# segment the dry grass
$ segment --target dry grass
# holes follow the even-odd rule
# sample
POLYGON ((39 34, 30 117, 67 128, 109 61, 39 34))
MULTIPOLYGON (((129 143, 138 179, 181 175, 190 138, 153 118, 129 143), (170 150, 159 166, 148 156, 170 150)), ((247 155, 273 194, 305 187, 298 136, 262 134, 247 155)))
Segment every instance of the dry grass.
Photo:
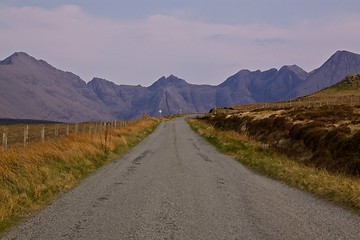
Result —
POLYGON ((89 134, 74 134, 55 140, 49 140, 42 143, 36 143, 30 144, 26 147, 12 147, 5 151, 0 151, 0 232, 31 212, 49 203, 55 195, 64 190, 73 187, 78 181, 109 161, 114 155, 118 155, 133 146, 154 130, 158 123, 158 120, 151 118, 146 118, 136 123, 116 130, 109 130, 103 133, 89 134))
POLYGON ((338 106, 308 107, 294 107, 283 110, 259 109, 255 111, 234 112, 226 114, 222 113, 206 115, 203 119, 220 129, 225 130, 231 130, 248 135, 249 137, 257 140, 268 146, 273 150, 286 155, 292 159, 308 165, 326 169, 329 171, 338 172, 355 176, 360 176, 360 122, 359 105, 340 105, 338 106))
POLYGON ((360 74, 355 75, 347 76, 344 80, 333 86, 311 95, 287 101, 280 102, 251 104, 214 109, 200 121, 193 121, 192 123, 202 135, 224 152, 232 154, 243 163, 265 174, 295 186, 360 211, 360 74), (244 139, 244 135, 249 139, 244 139))
POLYGON ((52 123, 40 124, 0 124, 0 134, 6 133, 7 139, 7 145, 12 146, 16 145, 19 146, 24 145, 24 138, 25 132, 27 132, 27 136, 25 144, 38 142, 42 141, 42 133, 45 140, 56 139, 60 137, 66 136, 73 133, 95 133, 104 131, 105 128, 109 128, 112 129, 131 124, 142 118, 140 116, 139 118, 126 121, 99 122, 93 122, 73 123, 69 124, 65 123, 60 123, 56 124, 52 123))
POLYGON ((292 160, 286 156, 275 152, 268 148, 263 144, 257 141, 251 140, 245 135, 231 130, 220 130, 202 120, 196 119, 189 119, 188 121, 193 129, 215 146, 222 152, 231 155, 245 165, 272 178, 279 180, 289 185, 309 192, 340 205, 355 210, 358 214, 360 211, 360 178, 338 173, 337 174, 321 169, 314 168, 292 160))

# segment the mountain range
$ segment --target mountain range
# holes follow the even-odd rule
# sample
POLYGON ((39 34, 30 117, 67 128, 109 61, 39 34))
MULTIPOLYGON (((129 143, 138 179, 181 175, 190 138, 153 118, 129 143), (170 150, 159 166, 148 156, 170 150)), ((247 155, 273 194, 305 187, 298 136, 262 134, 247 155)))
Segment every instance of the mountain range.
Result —
POLYGON ((175 76, 162 77, 149 87, 126 85, 118 85, 105 79, 95 78, 87 83, 75 74, 57 69, 43 60, 39 60, 22 52, 17 52, 0 62, 0 118, 29 119, 49 120, 65 122, 100 121, 132 118, 145 113, 158 117, 160 108, 163 114, 206 112, 212 108, 250 103, 283 100, 306 95, 328 87, 342 80, 346 75, 360 73, 360 55, 346 51, 337 51, 320 67, 308 73, 296 65, 284 66, 278 70, 274 68, 264 71, 256 71, 242 70, 231 76, 217 86, 191 84, 175 76))

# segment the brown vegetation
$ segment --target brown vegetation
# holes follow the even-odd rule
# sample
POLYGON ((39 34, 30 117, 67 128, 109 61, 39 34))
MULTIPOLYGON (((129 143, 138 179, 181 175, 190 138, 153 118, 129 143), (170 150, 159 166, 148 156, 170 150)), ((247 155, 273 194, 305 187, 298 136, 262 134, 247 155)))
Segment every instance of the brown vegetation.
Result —
POLYGON ((208 115, 202 118, 216 127, 225 130, 234 130, 240 133, 243 133, 266 144, 272 149, 285 154, 294 159, 302 162, 306 164, 336 172, 342 172, 360 177, 360 114, 358 113, 360 106, 352 106, 341 105, 337 106, 331 106, 304 108, 291 108, 285 111, 275 113, 271 110, 225 114, 208 115))
POLYGON ((232 156, 243 164, 263 174, 294 187, 307 191, 328 200, 339 204, 342 206, 347 207, 360 213, 360 178, 339 173, 335 173, 303 164, 302 162, 296 161, 266 147, 267 144, 260 143, 259 141, 250 139, 245 135, 233 130, 226 131, 214 127, 210 124, 198 119, 187 119, 192 128, 220 151, 232 156))
POLYGON ((123 127, 134 123, 137 121, 141 120, 143 116, 125 121, 97 122, 89 122, 66 124, 67 123, 47 124, 0 124, 0 134, 3 134, 0 136, 2 143, 2 148, 5 149, 9 146, 22 146, 33 143, 51 139, 56 139, 60 137, 68 136, 69 134, 80 133, 85 133, 94 134, 123 127))
POLYGON ((141 120, 137 121, 130 125, 115 129, 108 128, 104 131, 95 133, 79 133, 56 139, 50 139, 43 142, 37 142, 29 144, 25 147, 11 146, 6 150, 0 150, 0 232, 17 220, 32 211, 41 207, 49 202, 58 193, 75 185, 78 181, 109 161, 115 154, 117 155, 125 151, 140 141, 154 129, 158 123, 157 119, 146 117, 141 120))
POLYGON ((306 165, 324 169, 335 172, 340 172, 360 177, 360 78, 360 74, 349 76, 339 83, 315 94, 304 97, 300 101, 297 99, 286 102, 245 105, 217 110, 213 110, 207 115, 202 118, 221 130, 233 130, 247 135, 251 138, 261 141, 264 145, 306 165))

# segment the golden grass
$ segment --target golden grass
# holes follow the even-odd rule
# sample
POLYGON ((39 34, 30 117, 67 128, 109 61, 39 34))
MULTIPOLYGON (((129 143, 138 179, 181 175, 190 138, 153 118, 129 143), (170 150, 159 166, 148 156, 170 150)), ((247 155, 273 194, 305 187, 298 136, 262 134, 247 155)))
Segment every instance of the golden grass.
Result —
POLYGON ((260 143, 249 139, 245 136, 233 131, 223 131, 216 129, 203 121, 195 119, 188 119, 190 126, 199 134, 224 153, 232 156, 245 165, 263 174, 297 188, 309 192, 340 205, 351 209, 358 213, 360 212, 360 178, 354 177, 328 172, 324 170, 311 167, 292 160, 282 155, 272 152, 260 143))
POLYGON ((89 134, 74 134, 55 140, 49 140, 42 143, 33 143, 24 148, 10 148, 5 151, 0 151, 0 232, 19 220, 33 211, 42 207, 47 204, 53 199, 55 195, 64 190, 73 187, 80 180, 111 160, 114 156, 122 153, 139 142, 146 136, 152 132, 158 124, 159 120, 152 118, 146 118, 134 124, 114 130, 109 130, 103 133, 89 134))
POLYGON ((307 107, 295 107, 284 110, 256 109, 258 110, 236 113, 222 113, 205 115, 201 118, 219 129, 226 130, 233 130, 240 133, 245 134, 267 145, 273 150, 285 154, 289 157, 302 163, 336 172, 341 172, 356 176, 360 176, 360 150, 359 146, 360 134, 360 116, 356 111, 360 106, 343 105, 339 106, 307 107))

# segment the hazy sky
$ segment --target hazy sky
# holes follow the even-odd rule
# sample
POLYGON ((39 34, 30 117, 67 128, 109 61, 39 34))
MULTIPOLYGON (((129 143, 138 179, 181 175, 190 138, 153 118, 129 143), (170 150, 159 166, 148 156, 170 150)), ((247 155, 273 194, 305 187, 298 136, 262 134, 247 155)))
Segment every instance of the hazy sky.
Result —
POLYGON ((14 52, 23 51, 38 59, 42 59, 60 69, 73 72, 88 82, 94 77, 101 77, 119 84, 143 85, 148 86, 162 76, 173 74, 192 83, 218 84, 241 69, 264 70, 274 67, 279 68, 284 65, 296 64, 308 71, 317 68, 337 50, 345 50, 360 53, 360 0, 164 0, 71 0, 62 1, 54 0, 0 0, 0 59, 4 59, 14 52))

